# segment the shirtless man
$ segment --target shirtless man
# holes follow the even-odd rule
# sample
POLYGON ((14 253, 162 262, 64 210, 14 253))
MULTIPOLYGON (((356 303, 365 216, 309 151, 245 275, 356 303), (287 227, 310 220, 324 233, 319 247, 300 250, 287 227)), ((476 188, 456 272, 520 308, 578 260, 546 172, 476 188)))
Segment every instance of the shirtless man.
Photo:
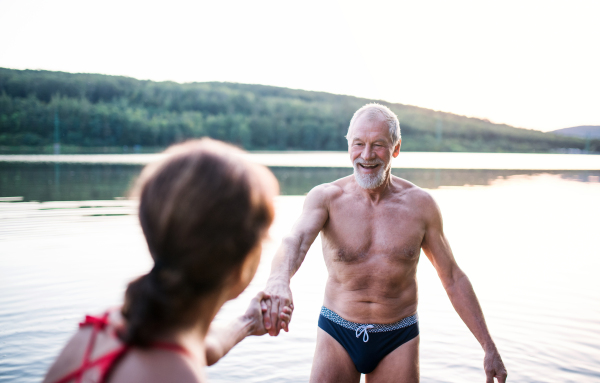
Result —
POLYGON ((293 306, 290 280, 300 266, 315 237, 321 232, 323 254, 329 275, 318 325, 317 343, 311 373, 310 382, 359 382, 361 373, 366 374, 366 382, 419 382, 419 334, 417 312, 417 288, 416 271, 421 248, 434 266, 455 309, 485 351, 484 365, 486 383, 505 382, 507 374, 499 353, 488 331, 483 314, 469 279, 456 263, 444 234, 440 210, 429 194, 406 180, 391 175, 391 160, 399 155, 401 139, 398 118, 387 107, 370 103, 358 110, 351 120, 347 136, 350 158, 354 166, 354 174, 331 183, 317 186, 307 195, 301 215, 291 232, 283 241, 275 256, 265 291, 272 298, 267 301, 268 311, 264 317, 266 328, 273 337, 282 329, 288 330, 289 316, 282 315, 282 307, 293 306))

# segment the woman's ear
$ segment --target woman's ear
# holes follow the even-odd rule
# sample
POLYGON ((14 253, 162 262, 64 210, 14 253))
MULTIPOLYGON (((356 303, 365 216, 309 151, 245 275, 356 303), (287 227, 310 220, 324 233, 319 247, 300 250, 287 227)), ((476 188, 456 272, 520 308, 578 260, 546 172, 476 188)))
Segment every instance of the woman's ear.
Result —
POLYGON ((255 275, 260 261, 262 250, 262 245, 260 242, 246 257, 240 266, 233 271, 230 276, 230 283, 228 283, 230 287, 228 296, 228 300, 234 299, 244 291, 255 275))

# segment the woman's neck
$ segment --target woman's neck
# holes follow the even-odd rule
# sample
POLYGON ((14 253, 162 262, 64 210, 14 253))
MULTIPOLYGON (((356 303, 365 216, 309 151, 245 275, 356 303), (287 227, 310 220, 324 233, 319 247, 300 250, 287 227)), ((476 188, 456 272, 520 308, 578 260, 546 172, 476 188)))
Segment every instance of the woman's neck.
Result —
POLYGON ((171 331, 157 338, 157 341, 162 341, 176 344, 182 346, 190 353, 192 357, 198 361, 201 367, 206 366, 206 362, 205 339, 212 321, 222 306, 227 300, 227 293, 223 291, 202 298, 197 307, 196 321, 190 326, 171 331))

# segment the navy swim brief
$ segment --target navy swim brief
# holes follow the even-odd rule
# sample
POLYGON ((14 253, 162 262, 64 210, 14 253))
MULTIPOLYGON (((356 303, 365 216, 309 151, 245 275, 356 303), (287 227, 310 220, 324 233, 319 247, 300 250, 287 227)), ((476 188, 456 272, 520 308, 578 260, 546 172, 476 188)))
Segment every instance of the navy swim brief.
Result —
POLYGON ((347 321, 334 312, 322 306, 318 326, 334 338, 337 342, 341 344, 348 353, 359 373, 367 374, 373 371, 382 359, 398 347, 419 335, 418 318, 416 314, 405 318, 397 322, 389 324, 364 324, 347 321))

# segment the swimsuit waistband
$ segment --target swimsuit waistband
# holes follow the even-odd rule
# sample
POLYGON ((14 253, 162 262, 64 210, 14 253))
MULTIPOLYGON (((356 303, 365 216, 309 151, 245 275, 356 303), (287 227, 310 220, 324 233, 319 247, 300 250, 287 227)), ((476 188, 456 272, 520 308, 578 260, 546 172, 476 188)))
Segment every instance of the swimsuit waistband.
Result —
POLYGON ((404 318, 397 322, 388 324, 378 324, 356 323, 345 320, 333 311, 323 306, 322 306, 320 314, 324 317, 345 328, 356 331, 369 325, 369 332, 384 332, 391 331, 410 326, 418 322, 418 316, 417 314, 404 318))

